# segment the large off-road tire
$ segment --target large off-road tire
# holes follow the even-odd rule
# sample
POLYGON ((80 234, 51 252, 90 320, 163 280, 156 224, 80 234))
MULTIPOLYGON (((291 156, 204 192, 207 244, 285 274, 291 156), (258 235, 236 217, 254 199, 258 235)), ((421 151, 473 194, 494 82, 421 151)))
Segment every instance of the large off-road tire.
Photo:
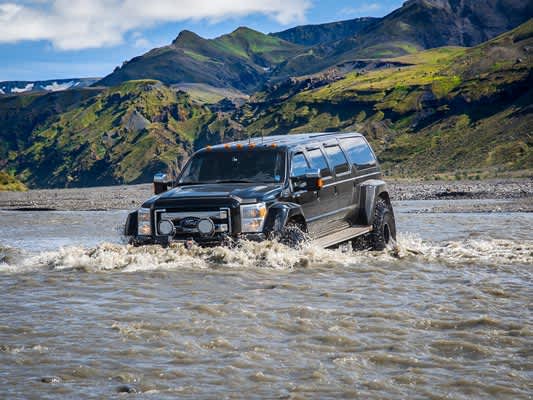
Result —
POLYGON ((294 222, 288 222, 278 233, 277 237, 279 242, 289 247, 294 248, 298 248, 302 246, 307 240, 307 235, 304 230, 302 226, 294 222))
POLYGON ((369 247, 373 250, 382 251, 390 244, 396 240, 396 229, 394 216, 392 208, 384 199, 378 199, 376 203, 374 211, 373 230, 368 236, 369 247))
POLYGON ((366 234, 359 236, 351 240, 352 250, 355 251, 360 251, 367 250, 371 248, 370 241, 370 234, 366 234))

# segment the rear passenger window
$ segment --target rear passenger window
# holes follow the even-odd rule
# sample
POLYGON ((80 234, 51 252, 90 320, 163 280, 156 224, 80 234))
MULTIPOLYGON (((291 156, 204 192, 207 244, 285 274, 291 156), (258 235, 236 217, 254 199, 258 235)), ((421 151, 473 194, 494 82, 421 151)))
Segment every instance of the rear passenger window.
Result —
POLYGON ((357 165, 361 169, 368 168, 376 165, 376 160, 374 155, 367 142, 362 138, 350 138, 341 140, 341 144, 346 152, 351 163, 357 165))
POLYGON ((323 154, 320 149, 316 149, 308 151, 309 160, 312 168, 319 168, 322 177, 326 177, 331 175, 330 171, 325 158, 323 154))
POLYGON ((305 174, 307 170, 309 167, 307 162, 303 154, 304 153, 298 153, 293 156, 291 167, 291 177, 301 176, 301 175, 305 174))
POLYGON ((340 174, 344 173, 349 172, 350 168, 347 160, 344 154, 341 149, 338 145, 329 146, 325 147, 326 152, 327 156, 334 168, 335 174, 340 174))

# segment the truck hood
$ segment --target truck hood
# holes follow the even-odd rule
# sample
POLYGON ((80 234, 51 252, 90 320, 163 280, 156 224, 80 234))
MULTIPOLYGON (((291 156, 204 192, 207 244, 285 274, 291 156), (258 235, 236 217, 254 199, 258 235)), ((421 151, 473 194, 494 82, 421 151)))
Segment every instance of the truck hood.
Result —
POLYGON ((158 200, 163 200, 167 202, 172 199, 181 200, 185 200, 189 198, 232 197, 245 202, 255 202, 272 200, 280 194, 282 190, 282 185, 274 183, 270 184, 231 183, 227 184, 207 184, 182 186, 174 188, 157 196, 151 198, 142 206, 146 207, 158 200))

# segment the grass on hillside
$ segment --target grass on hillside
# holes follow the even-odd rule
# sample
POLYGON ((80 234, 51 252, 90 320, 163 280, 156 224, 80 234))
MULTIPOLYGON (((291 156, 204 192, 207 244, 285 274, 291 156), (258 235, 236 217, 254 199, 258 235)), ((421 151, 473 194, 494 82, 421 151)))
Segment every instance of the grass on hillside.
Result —
POLYGON ((201 127, 208 123, 211 113, 204 107, 192 104, 187 94, 173 90, 154 80, 130 81, 106 91, 76 108, 61 115, 59 121, 44 129, 34 132, 33 144, 23 152, 24 159, 42 167, 38 172, 43 174, 42 178, 51 177, 50 185, 56 185, 79 181, 89 170, 102 175, 102 179, 125 183, 137 181, 156 160, 160 163, 169 163, 183 152, 185 148, 190 147, 199 134, 201 127))
POLYGON ((304 99, 336 101, 357 95, 357 92, 363 92, 363 97, 368 92, 380 92, 395 90, 402 90, 408 87, 414 87, 428 85, 433 85, 436 93, 440 98, 462 82, 460 77, 449 73, 449 69, 455 59, 465 53, 466 49, 457 47, 446 47, 413 54, 390 60, 413 65, 404 67, 382 69, 363 73, 357 72, 349 73, 345 78, 317 90, 300 94, 300 98, 304 99))
POLYGON ((182 84, 178 84, 172 85, 172 88, 186 92, 191 98, 193 100, 201 104, 214 104, 225 98, 247 100, 249 96, 235 89, 227 88, 220 88, 205 84, 191 83, 184 83, 182 84))
POLYGON ((28 191, 27 187, 14 176, 10 173, 6 171, 0 171, 0 191, 28 191))
POLYGON ((221 36, 213 40, 212 44, 220 50, 251 61, 254 55, 260 55, 266 58, 270 63, 279 63, 286 59, 288 52, 293 51, 300 46, 285 41, 277 37, 264 34, 248 28, 240 28, 229 34, 221 36))
POLYGON ((403 67, 391 67, 363 72, 352 72, 342 79, 321 87, 300 92, 282 103, 257 107, 248 120, 247 130, 253 134, 275 134, 339 130, 364 132, 374 145, 387 170, 397 175, 408 174, 446 173, 450 171, 470 170, 476 166, 483 170, 527 171, 533 169, 531 130, 533 125, 531 79, 533 60, 527 49, 533 46, 533 20, 491 41, 474 48, 447 47, 410 54, 390 60, 410 65, 403 67))

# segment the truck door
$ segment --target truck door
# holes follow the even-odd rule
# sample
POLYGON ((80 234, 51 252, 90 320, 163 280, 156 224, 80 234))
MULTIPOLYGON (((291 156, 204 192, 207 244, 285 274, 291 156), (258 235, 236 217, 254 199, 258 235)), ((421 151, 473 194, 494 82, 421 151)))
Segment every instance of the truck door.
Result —
MULTIPOLYGON (((312 218, 320 214, 320 205, 318 193, 313 191, 301 190, 294 189, 294 187, 291 183, 292 190, 291 191, 291 201, 300 205, 304 213, 307 223, 308 230, 311 235, 317 235, 317 224, 312 218)), ((290 178, 300 176, 306 173, 310 166, 303 152, 297 152, 292 155, 291 162, 290 178)))
POLYGON ((324 147, 330 166, 334 173, 334 179, 332 184, 334 189, 335 202, 336 206, 336 212, 331 217, 331 230, 339 230, 345 228, 350 225, 350 218, 355 212, 355 205, 353 201, 354 183, 354 179, 352 173, 352 169, 344 153, 338 144, 326 144, 324 147))
POLYGON ((337 207, 336 202, 335 188, 332 184, 333 178, 331 170, 319 145, 308 148, 306 151, 309 162, 312 169, 319 169, 324 183, 323 188, 317 192, 317 201, 316 214, 311 218, 307 218, 313 226, 314 234, 318 237, 330 233, 331 216, 335 211, 337 207))

